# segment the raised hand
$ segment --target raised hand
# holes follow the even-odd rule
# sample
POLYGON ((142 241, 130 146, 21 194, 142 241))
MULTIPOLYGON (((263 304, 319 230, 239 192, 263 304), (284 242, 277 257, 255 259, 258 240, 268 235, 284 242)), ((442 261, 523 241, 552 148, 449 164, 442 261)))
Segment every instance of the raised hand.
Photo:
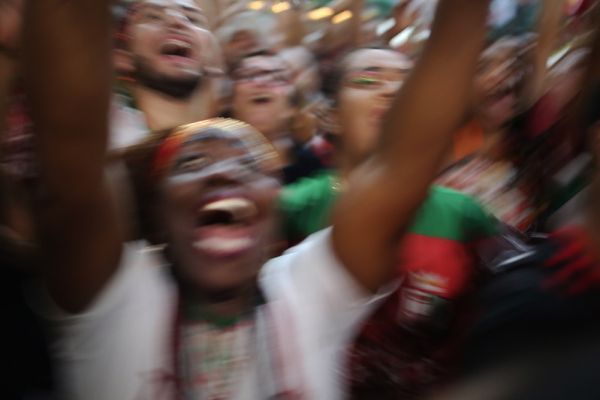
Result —
POLYGON ((0 53, 6 53, 10 54, 15 53, 19 46, 22 15, 22 10, 23 0, 0 0, 0 53))

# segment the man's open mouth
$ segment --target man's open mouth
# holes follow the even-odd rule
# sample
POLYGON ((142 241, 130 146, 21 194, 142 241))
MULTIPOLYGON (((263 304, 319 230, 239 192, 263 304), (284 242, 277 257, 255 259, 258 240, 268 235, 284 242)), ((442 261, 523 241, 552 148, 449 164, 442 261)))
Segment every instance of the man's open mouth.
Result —
POLYGON ((192 59, 193 54, 191 44, 181 40, 174 39, 170 39, 164 42, 160 48, 160 54, 164 56, 171 57, 183 60, 188 60, 192 59))
POLYGON ((209 202, 202 205, 198 211, 196 223, 195 236, 193 245, 196 250, 213 257, 229 257, 241 254, 252 248, 256 241, 256 224, 258 216, 258 208, 254 202, 244 197, 228 197, 209 202))

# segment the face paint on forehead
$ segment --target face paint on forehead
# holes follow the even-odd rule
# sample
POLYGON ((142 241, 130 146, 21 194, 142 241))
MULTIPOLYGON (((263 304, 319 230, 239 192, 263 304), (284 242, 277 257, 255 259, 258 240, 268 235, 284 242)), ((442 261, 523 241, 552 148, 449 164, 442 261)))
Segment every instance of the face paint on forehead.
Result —
MULTIPOLYGON (((219 158, 216 152, 221 153, 221 158, 228 158, 242 165, 246 164, 250 167, 256 167, 257 172, 271 174, 281 169, 282 163, 275 149, 265 137, 249 125, 237 120, 220 118, 215 118, 188 125, 175 129, 173 133, 166 138, 157 150, 154 165, 154 174, 163 177, 171 172, 175 164, 185 158, 185 154, 190 148, 194 144, 198 144, 198 150, 202 150, 203 145, 206 145, 206 156, 219 158)), ((204 162, 210 162, 207 158, 204 162)))
POLYGON ((162 7, 175 6, 182 7, 202 11, 202 8, 198 6, 196 2, 192 0, 137 0, 132 3, 139 7, 145 5, 157 6, 162 7))
POLYGON ((191 135, 187 138, 184 144, 197 144, 209 142, 217 142, 222 141, 236 148, 244 148, 244 142, 237 137, 231 135, 226 131, 221 130, 217 129, 208 128, 208 129, 191 135))
POLYGON ((128 17, 129 23, 133 22, 137 22, 137 18, 141 14, 138 12, 149 9, 164 11, 171 9, 178 9, 185 13, 197 14, 197 17, 204 19, 207 18, 204 10, 191 0, 138 0, 131 3, 128 8, 128 17))

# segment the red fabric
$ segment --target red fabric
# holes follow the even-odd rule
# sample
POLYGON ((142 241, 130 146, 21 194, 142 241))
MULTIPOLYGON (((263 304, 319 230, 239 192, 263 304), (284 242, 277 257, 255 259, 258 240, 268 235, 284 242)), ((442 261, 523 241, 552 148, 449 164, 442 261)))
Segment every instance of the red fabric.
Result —
POLYGON ((167 136, 157 150, 154 159, 152 167, 152 176, 157 180, 163 177, 167 170, 168 171, 172 164, 175 156, 180 150, 186 135, 180 133, 167 136))
POLYGON ((476 261, 468 243, 441 238, 409 234, 399 248, 398 275, 403 277, 401 285, 365 323, 353 344, 348 350, 348 370, 352 399, 402 399, 415 398, 443 382, 448 377, 453 362, 462 342, 464 331, 472 316, 471 303, 465 300, 471 292, 474 281, 478 275, 476 261))
POLYGON ((461 296, 467 289, 473 274, 474 262, 472 253, 464 243, 447 239, 430 237, 409 233, 399 249, 400 260, 398 266, 398 274, 421 275, 421 279, 429 280, 430 285, 429 289, 424 288, 428 293, 448 299, 453 299, 461 296), (431 282, 437 278, 437 282, 431 282))
POLYGON ((548 131, 552 126, 558 122, 561 117, 560 110, 556 100, 550 94, 545 94, 533 107, 530 113, 530 117, 527 122, 527 130, 525 133, 530 140, 548 131))
POLYGON ((33 123, 30 117, 25 92, 18 84, 11 92, 9 96, 9 100, 6 123, 6 131, 2 142, 0 151, 2 168, 10 175, 18 179, 35 178, 36 172, 34 153, 33 123))
POLYGON ((333 143, 324 138, 320 136, 316 136, 315 138, 310 141, 308 145, 311 151, 316 155, 319 160, 326 168, 330 168, 334 166, 334 161, 335 147, 333 143))
POLYGON ((566 3, 566 13, 570 16, 580 16, 590 9, 593 4, 594 4, 594 0, 571 0, 566 3))
POLYGON ((582 229, 574 227, 569 227, 556 232, 551 235, 551 239, 557 244, 558 250, 555 255, 548 260, 545 264, 546 268, 554 270, 551 276, 542 283, 545 288, 557 288, 561 290, 563 294, 571 296, 580 294, 594 288, 600 288, 600 258, 592 240, 588 233, 582 229))

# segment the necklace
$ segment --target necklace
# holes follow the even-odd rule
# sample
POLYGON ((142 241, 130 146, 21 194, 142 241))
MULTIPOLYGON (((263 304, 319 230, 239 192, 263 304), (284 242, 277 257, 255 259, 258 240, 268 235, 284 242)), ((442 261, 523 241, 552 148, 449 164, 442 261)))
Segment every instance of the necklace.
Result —
MULTIPOLYGON (((251 378, 248 374, 258 375, 259 380, 251 383, 263 394, 262 398, 293 399, 302 399, 303 378, 301 374, 296 376, 295 384, 288 380, 290 370, 301 354, 289 351, 296 348, 294 323, 286 317, 285 333, 280 335, 274 323, 274 309, 279 307, 266 303, 261 292, 259 291, 256 305, 251 314, 234 326, 245 326, 233 337, 222 336, 222 345, 215 345, 219 340, 209 336, 220 336, 214 332, 204 336, 203 329, 210 330, 207 323, 203 321, 206 326, 198 331, 198 350, 194 351, 194 346, 189 346, 188 333, 195 337, 195 332, 187 332, 185 323, 182 318, 181 297, 176 306, 172 334, 172 374, 167 374, 163 379, 172 385, 174 399, 228 400, 238 393, 231 389, 240 387, 238 379, 251 378), (241 349, 230 352, 234 354, 214 356, 215 359, 221 359, 221 365, 225 364, 232 365, 235 371, 230 373, 224 367, 225 373, 214 380, 215 391, 210 393, 202 386, 206 383, 200 376, 196 382, 188 369, 201 364, 205 355, 202 349, 202 343, 222 349, 232 348, 241 349)), ((210 369, 211 361, 216 365, 220 363, 213 360, 207 362, 200 369, 206 368, 210 369)), ((280 310, 279 314, 289 316, 289 310, 280 310)))
POLYGON ((253 339, 256 335, 254 318, 246 318, 226 327, 214 325, 205 321, 184 323, 181 328, 181 343, 179 359, 184 398, 207 400, 220 400, 232 398, 234 389, 239 387, 239 383, 248 377, 249 367, 253 358, 253 339))

